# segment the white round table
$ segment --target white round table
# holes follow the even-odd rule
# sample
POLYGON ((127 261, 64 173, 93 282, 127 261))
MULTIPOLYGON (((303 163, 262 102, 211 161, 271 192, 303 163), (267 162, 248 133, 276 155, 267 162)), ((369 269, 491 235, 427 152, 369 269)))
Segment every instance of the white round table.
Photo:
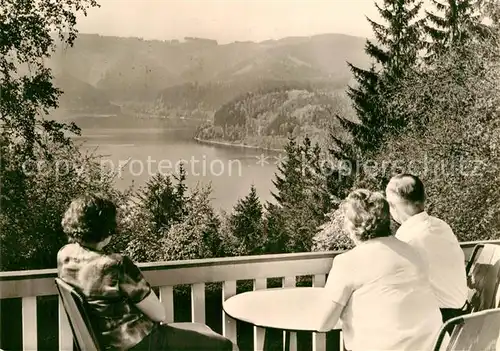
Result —
MULTIPOLYGON (((318 332, 320 321, 318 317, 324 314, 325 306, 332 303, 325 290, 321 288, 297 287, 299 288, 278 288, 252 291, 238 294, 224 301, 223 308, 226 314, 235 319, 252 324, 257 327, 278 329, 286 331, 287 341, 286 339, 285 349, 290 349, 291 337, 290 333, 300 331, 318 332)), ((339 323, 335 329, 340 328, 339 323)))

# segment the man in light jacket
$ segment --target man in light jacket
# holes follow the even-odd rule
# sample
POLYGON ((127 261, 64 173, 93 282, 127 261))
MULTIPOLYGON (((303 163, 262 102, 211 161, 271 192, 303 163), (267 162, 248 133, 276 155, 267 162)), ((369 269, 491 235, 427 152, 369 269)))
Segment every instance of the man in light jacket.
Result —
POLYGON ((429 215, 424 208, 426 197, 423 182, 417 177, 410 174, 403 174, 392 177, 386 188, 386 195, 392 217, 400 226, 396 233, 396 237, 417 249, 428 265, 430 282, 440 307, 443 322, 460 315, 467 298, 468 291, 465 268, 465 257, 459 243, 450 226, 442 220, 429 215))

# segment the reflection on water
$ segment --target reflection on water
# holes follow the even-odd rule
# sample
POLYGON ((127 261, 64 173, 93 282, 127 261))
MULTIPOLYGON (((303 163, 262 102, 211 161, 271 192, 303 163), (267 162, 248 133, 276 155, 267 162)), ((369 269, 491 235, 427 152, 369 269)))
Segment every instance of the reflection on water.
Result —
POLYGON ((136 187, 141 187, 155 173, 171 174, 178 168, 180 162, 184 163, 188 178, 187 182, 188 186, 193 187, 199 183, 204 184, 212 183, 213 193, 213 206, 227 210, 232 208, 238 199, 248 194, 251 184, 255 185, 261 200, 273 200, 270 191, 273 187, 272 181, 279 155, 250 149, 213 146, 198 143, 192 139, 192 131, 139 130, 107 129, 82 131, 82 137, 77 138, 78 142, 82 143, 81 149, 91 151, 103 156, 101 162, 104 167, 113 169, 118 172, 119 177, 116 181, 116 186, 121 189, 127 189, 132 183, 136 187))

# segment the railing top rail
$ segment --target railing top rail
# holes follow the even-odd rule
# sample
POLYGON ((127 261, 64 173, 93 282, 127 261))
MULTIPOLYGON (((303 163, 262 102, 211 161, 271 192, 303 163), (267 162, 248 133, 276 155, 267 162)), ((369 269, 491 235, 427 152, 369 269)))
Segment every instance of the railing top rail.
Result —
MULTIPOLYGON (((273 254, 249 256, 215 258, 203 259, 153 262, 139 263, 138 265, 143 271, 160 270, 166 270, 179 268, 200 267, 209 267, 268 262, 278 262, 313 259, 327 258, 331 258, 338 254, 342 253, 342 251, 327 251, 323 252, 290 253, 284 254, 273 254)), ((57 275, 57 269, 42 269, 38 270, 6 271, 0 273, 0 281, 48 278, 55 278, 57 275)), ((480 243, 500 244, 500 240, 487 240, 483 241, 473 241, 460 243, 462 248, 470 248, 480 243)))
POLYGON ((493 240, 488 240, 476 241, 460 242, 460 246, 463 248, 468 248, 473 247, 478 244, 500 244, 500 239, 495 239, 493 240))
MULTIPOLYGON (((343 251, 326 251, 324 252, 286 253, 287 254, 272 254, 248 256, 214 258, 187 260, 148 262, 138 264, 142 271, 163 270, 168 270, 180 268, 205 267, 210 267, 245 264, 272 262, 280 262, 328 258, 332 258, 343 251)), ((57 275, 57 269, 43 269, 39 270, 7 271, 0 273, 0 281, 24 279, 55 278, 57 275)))

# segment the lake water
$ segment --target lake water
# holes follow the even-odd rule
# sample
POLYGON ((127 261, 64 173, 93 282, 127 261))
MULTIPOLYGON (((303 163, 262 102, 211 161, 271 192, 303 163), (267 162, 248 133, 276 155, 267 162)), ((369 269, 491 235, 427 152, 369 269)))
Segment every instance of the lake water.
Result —
POLYGON ((212 184, 212 203, 216 209, 230 210, 236 203, 238 199, 247 195, 250 189, 251 183, 255 185, 263 204, 265 200, 273 200, 270 191, 275 189, 272 182, 281 154, 264 152, 259 150, 201 144, 192 139, 193 130, 124 129, 90 129, 82 130, 82 137, 77 138, 78 142, 82 142, 82 150, 93 150, 103 156, 101 161, 104 167, 112 168, 120 173, 115 185, 122 190, 133 184, 136 188, 144 185, 147 180, 156 173, 169 174, 175 173, 180 161, 184 163, 187 174, 187 184, 190 188, 200 184, 212 184))

